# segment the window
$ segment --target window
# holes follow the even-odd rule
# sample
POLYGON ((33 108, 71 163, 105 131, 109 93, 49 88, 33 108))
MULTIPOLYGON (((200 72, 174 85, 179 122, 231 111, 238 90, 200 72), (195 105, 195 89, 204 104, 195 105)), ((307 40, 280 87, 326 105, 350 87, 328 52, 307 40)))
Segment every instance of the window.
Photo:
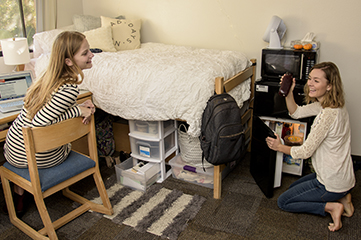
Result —
POLYGON ((33 36, 36 31, 36 11, 35 0, 0 0, 0 23, 1 27, 0 32, 0 39, 4 39, 14 37, 27 37, 29 46, 32 46, 33 42, 33 36))

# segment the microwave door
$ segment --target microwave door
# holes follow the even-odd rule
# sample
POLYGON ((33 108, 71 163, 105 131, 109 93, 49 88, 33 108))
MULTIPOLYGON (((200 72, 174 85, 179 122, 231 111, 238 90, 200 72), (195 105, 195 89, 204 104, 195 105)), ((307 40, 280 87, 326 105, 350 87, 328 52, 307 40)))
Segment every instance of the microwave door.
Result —
POLYGON ((274 182, 275 178, 276 162, 277 153, 269 148, 268 147, 265 140, 268 134, 263 125, 264 124, 258 116, 254 115, 253 118, 252 136, 251 153, 250 171, 256 183, 267 198, 273 197, 274 182))

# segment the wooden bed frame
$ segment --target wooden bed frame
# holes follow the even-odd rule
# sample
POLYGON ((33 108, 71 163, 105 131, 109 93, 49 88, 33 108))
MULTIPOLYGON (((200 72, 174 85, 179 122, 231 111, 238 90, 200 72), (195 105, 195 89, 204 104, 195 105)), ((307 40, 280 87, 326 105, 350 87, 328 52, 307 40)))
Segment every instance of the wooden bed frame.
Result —
MULTIPOLYGON (((228 92, 238 85, 246 80, 251 77, 251 92, 249 108, 242 116, 242 124, 248 123, 248 127, 245 134, 245 139, 251 139, 252 127, 253 106, 254 102, 254 92, 256 69, 256 59, 251 59, 252 66, 248 68, 229 79, 225 81, 222 77, 216 78, 215 83, 215 93, 219 94, 223 93, 224 89, 227 93, 228 92)), ((222 172, 227 165, 222 165, 214 166, 214 188, 213 195, 215 199, 221 199, 221 190, 222 172)), ((247 151, 249 151, 251 142, 249 140, 248 148, 247 146, 247 151)))
MULTIPOLYGON (((221 77, 215 79, 215 91, 218 95, 224 91, 228 92, 241 83, 250 78, 251 78, 251 94, 249 102, 249 107, 247 111, 243 114, 242 119, 242 124, 248 123, 247 125, 248 127, 245 134, 247 139, 251 139, 251 135, 253 110, 254 87, 256 70, 256 59, 251 59, 252 65, 243 71, 234 76, 226 81, 221 77)), ((116 149, 118 151, 124 151, 129 152, 131 151, 130 146, 128 134, 130 129, 126 123, 113 123, 114 139, 115 137, 116 149), (126 138, 129 141, 125 141, 126 138)), ((218 166, 214 166, 214 199, 221 199, 221 193, 222 171, 225 169, 226 165, 220 165, 218 166)), ((246 150, 250 152, 250 140, 246 150)), ((184 121, 185 120, 177 119, 180 121, 184 121)))

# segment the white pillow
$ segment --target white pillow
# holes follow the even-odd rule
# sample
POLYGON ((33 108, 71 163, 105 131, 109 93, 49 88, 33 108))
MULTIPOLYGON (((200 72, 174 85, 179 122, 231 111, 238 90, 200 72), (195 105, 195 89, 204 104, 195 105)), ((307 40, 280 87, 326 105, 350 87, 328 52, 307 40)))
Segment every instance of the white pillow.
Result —
POLYGON ((113 42, 115 47, 118 51, 123 50, 131 50, 139 48, 141 44, 140 39, 141 19, 136 20, 118 19, 110 18, 101 16, 101 23, 102 27, 112 26, 113 42))
POLYGON ((55 29, 53 30, 46 31, 38 33, 37 33, 33 36, 34 40, 34 50, 33 57, 36 58, 40 56, 40 55, 44 53, 45 54, 51 52, 52 46, 56 38, 60 33, 64 31, 63 29, 55 29))
POLYGON ((106 52, 113 52, 117 51, 113 44, 112 37, 112 31, 110 25, 109 27, 103 28, 103 27, 84 32, 82 33, 85 35, 88 42, 90 46, 90 48, 98 48, 106 52))

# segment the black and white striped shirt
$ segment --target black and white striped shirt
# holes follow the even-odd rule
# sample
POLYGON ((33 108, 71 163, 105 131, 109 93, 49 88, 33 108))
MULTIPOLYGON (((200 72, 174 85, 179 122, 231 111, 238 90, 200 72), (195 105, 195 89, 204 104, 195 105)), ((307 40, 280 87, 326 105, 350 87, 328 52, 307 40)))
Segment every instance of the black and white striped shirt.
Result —
MULTIPOLYGON (((64 120, 76 117, 81 116, 81 111, 76 102, 79 91, 78 86, 74 84, 65 84, 53 93, 50 101, 40 110, 36 114, 32 120, 27 118, 27 112, 25 108, 23 108, 18 116, 14 121, 8 131, 4 147, 4 154, 7 161, 12 165, 19 168, 27 168, 27 161, 22 130, 22 126, 35 127, 39 127, 46 126, 57 123, 64 120)), ((71 149, 71 145, 68 144, 61 147, 45 152, 36 154, 38 168, 48 168, 59 164, 66 159, 71 149)))

